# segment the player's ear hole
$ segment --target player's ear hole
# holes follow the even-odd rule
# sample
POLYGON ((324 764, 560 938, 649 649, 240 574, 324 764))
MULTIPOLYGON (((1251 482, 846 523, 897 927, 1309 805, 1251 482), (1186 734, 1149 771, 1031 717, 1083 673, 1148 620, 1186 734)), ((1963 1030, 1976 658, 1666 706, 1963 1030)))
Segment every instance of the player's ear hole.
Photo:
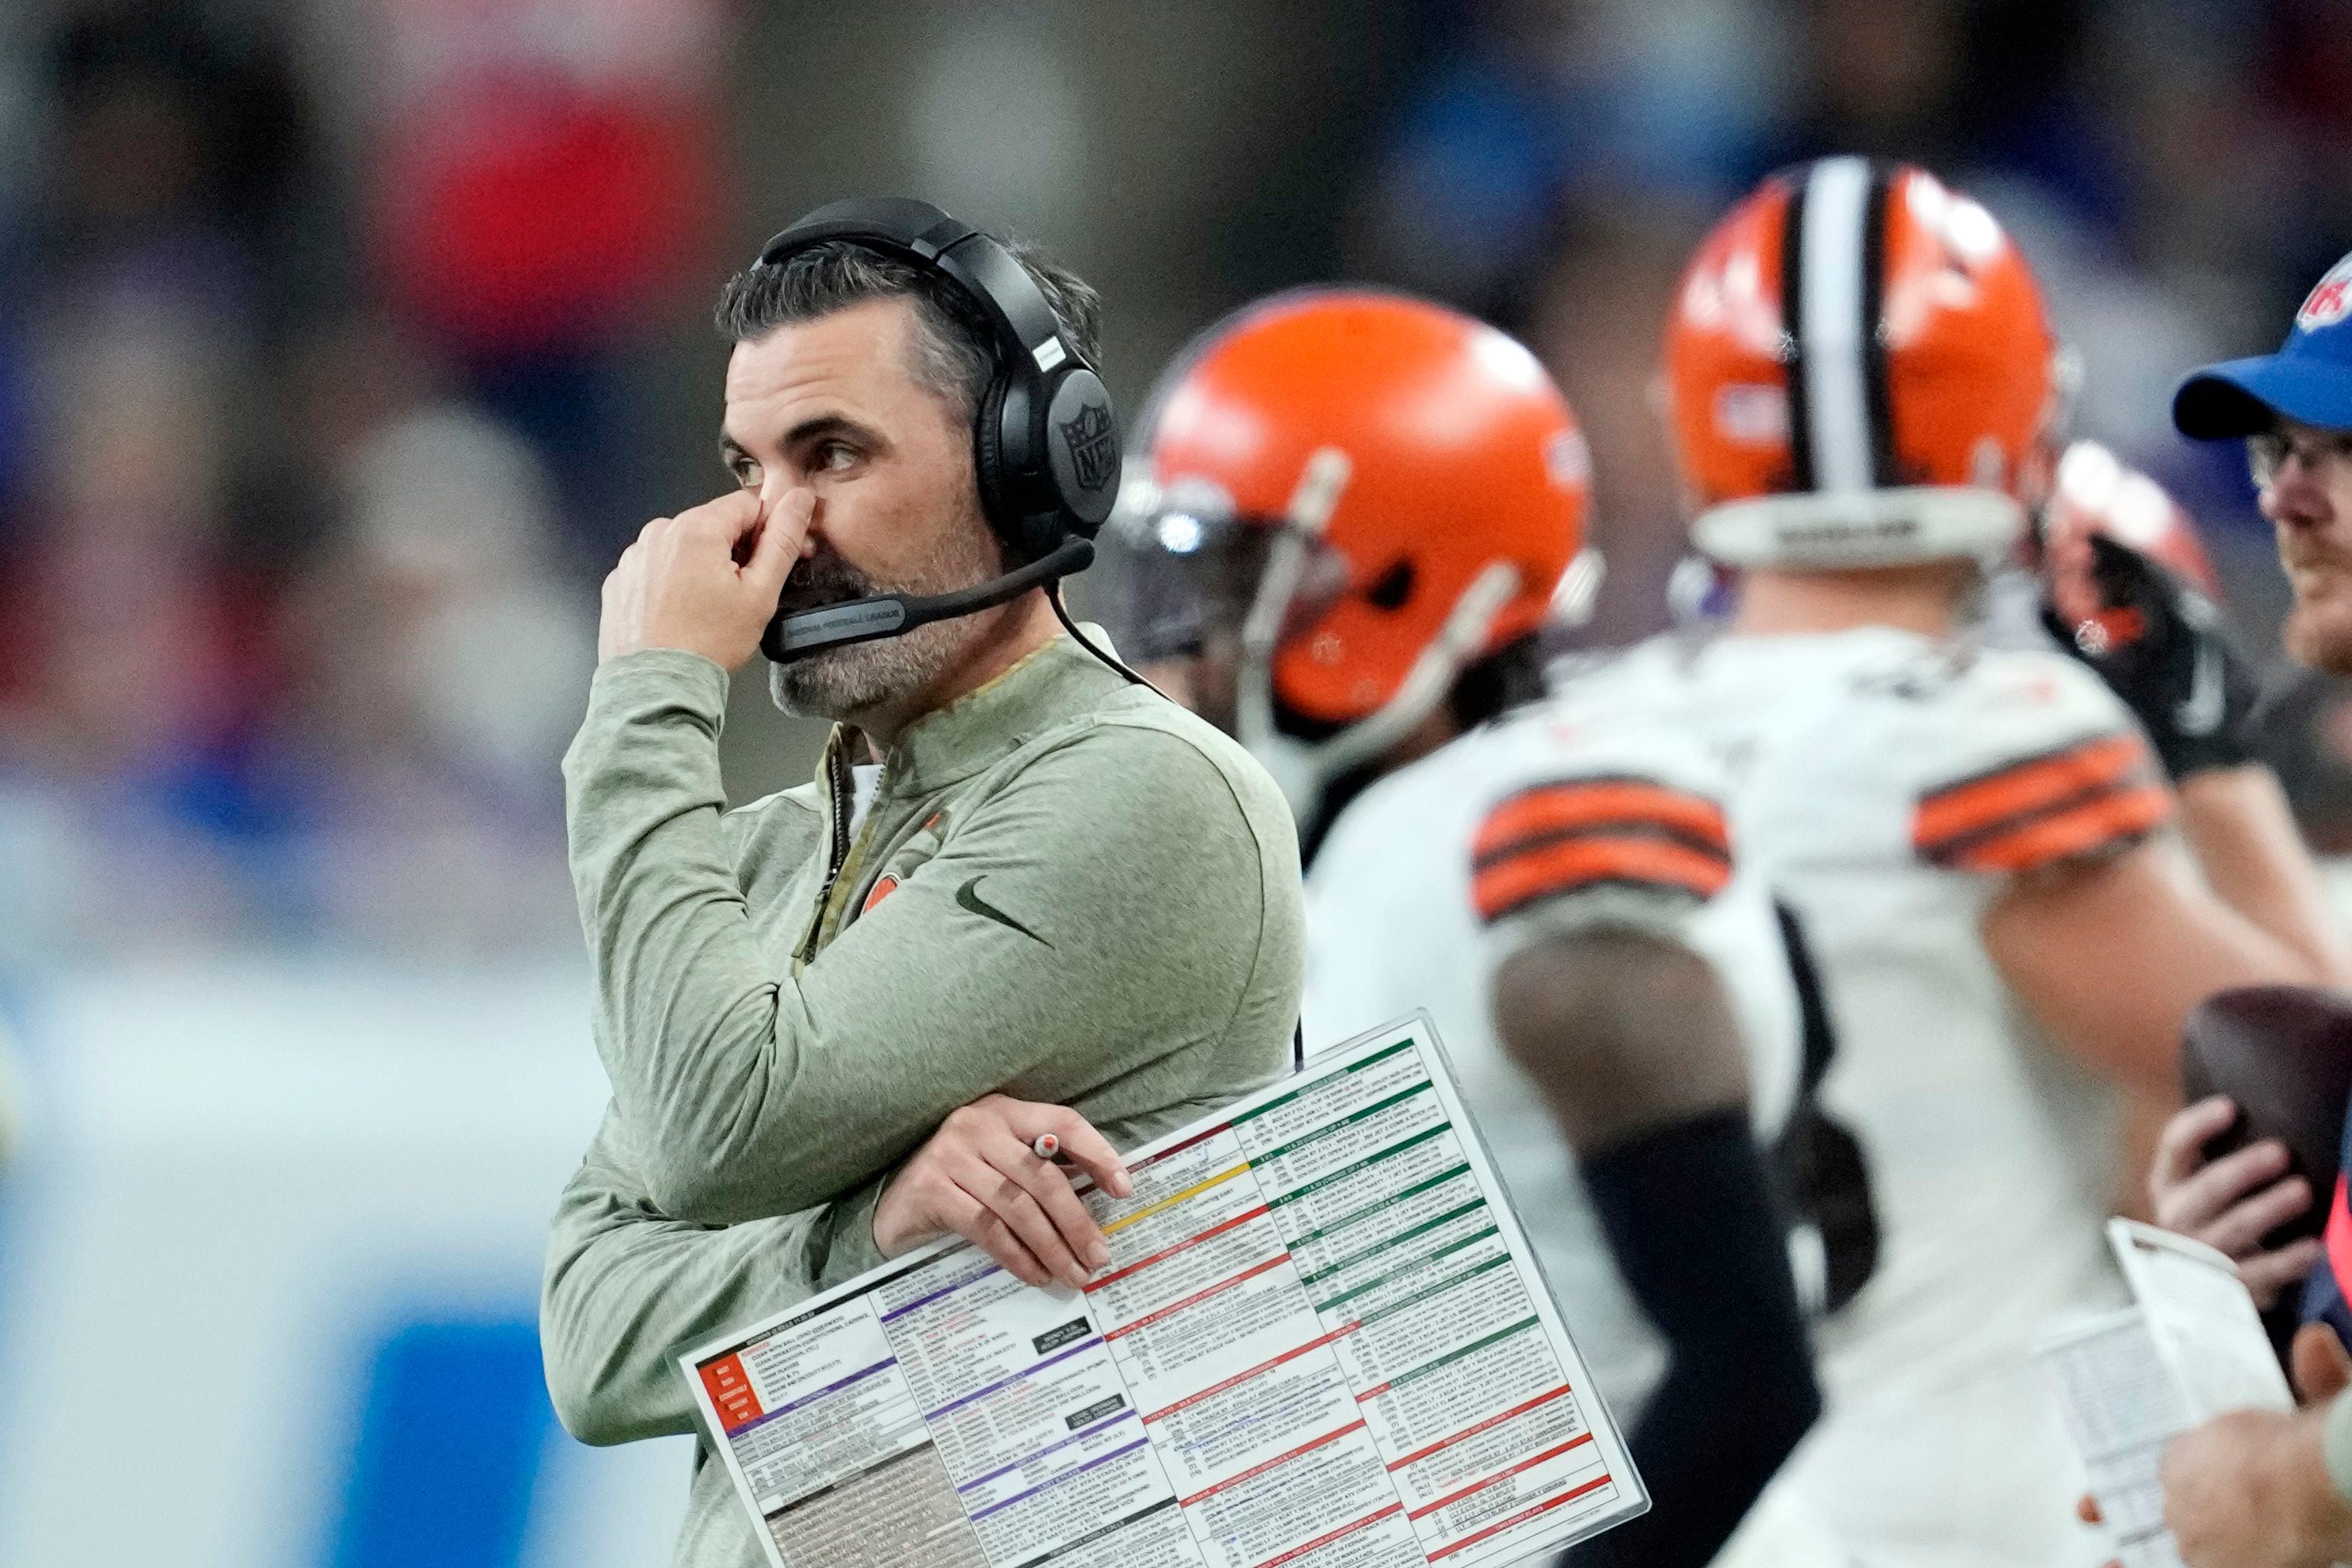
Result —
POLYGON ((1366 598, 1380 610, 1392 612, 1402 609, 1411 598, 1415 580, 1415 565, 1409 559, 1400 559, 1385 571, 1366 591, 1366 598))

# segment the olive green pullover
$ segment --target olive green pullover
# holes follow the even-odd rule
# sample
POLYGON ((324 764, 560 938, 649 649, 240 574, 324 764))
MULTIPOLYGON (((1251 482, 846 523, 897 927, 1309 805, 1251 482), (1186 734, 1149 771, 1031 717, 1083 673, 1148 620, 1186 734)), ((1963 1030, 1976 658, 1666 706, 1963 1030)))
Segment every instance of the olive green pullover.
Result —
MULTIPOLYGON (((852 833, 851 731, 835 730, 814 782, 726 812, 717 748, 729 677, 701 656, 656 649, 608 661, 594 675, 586 719, 564 762, 572 864, 596 983, 593 1030, 614 1099, 556 1217, 544 1283, 541 1332, 550 1389, 567 1429, 595 1444, 698 1430, 677 1353, 874 1267, 873 1207, 887 1176, 956 1108, 992 1092, 1074 1106, 1124 1148, 1149 1140, 1262 1083, 1286 1063, 1301 988, 1301 880, 1293 822, 1274 784, 1241 747, 1175 705, 1124 681, 1062 636, 980 691, 909 726, 888 749, 864 821, 852 833)), ((677 1561, 698 1567, 761 1563, 751 1521, 705 1447, 677 1561)))

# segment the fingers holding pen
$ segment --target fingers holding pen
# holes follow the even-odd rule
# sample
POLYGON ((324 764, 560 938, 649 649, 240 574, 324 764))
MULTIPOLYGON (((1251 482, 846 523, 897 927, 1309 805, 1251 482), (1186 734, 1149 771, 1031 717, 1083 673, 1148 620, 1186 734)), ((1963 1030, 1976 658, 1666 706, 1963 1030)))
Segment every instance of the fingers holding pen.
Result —
POLYGON ((1133 1183, 1113 1147, 1082 1116, 1066 1108, 989 1095, 951 1113, 885 1187, 875 1211, 872 1235, 884 1257, 896 1256, 947 1233, 963 1237, 1027 1283, 1041 1285, 1055 1281, 1078 1289, 1110 1260, 1104 1232, 1083 1204, 1059 1155, 1116 1197, 1132 1193, 1133 1183))

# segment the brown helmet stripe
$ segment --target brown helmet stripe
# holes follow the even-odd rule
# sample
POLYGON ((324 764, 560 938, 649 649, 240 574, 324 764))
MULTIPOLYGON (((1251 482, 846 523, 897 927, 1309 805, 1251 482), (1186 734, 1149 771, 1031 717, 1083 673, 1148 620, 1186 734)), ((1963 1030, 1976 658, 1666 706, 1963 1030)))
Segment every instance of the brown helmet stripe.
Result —
POLYGON ((1903 483, 1895 464, 1887 347, 1883 335, 1888 241, 1889 205, 1897 172, 1874 160, 1862 236, 1863 291, 1861 304, 1862 340, 1867 426, 1870 439, 1872 476, 1875 485, 1890 486, 1903 483))
POLYGON ((1789 179, 1782 222, 1780 253, 1780 287, 1783 335, 1781 351, 1784 361, 1788 404, 1789 437, 1792 465, 1791 488, 1800 491, 1811 490, 1815 484, 1806 387, 1807 371, 1803 319, 1805 290, 1801 287, 1804 225, 1808 180, 1801 168, 1789 179))

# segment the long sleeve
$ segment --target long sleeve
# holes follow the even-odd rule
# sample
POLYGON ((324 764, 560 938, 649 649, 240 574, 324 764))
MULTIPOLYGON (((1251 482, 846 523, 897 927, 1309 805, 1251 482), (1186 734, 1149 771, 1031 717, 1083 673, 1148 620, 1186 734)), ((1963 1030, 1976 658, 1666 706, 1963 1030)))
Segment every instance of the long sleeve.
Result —
MULTIPOLYGON (((885 1261, 872 1239, 872 1213, 887 1177, 877 1177, 838 1203, 783 1217, 717 1227, 676 1221, 646 1203, 630 1161, 625 1130, 609 1112, 579 1171, 563 1190, 549 1247, 540 1310, 542 1354, 551 1401, 565 1428, 583 1442, 603 1445, 698 1431, 691 1394, 674 1359, 687 1348, 857 1277, 885 1261)), ((1101 1127, 1116 1146, 1129 1149, 1163 1135, 1217 1108, 1222 1096, 1163 1105, 1101 1127)))
POLYGON ((630 1168, 625 1133, 609 1113, 580 1169, 564 1189, 551 1237, 541 1303, 542 1353, 551 1397, 566 1430, 584 1441, 602 1445, 697 1430, 693 1404, 674 1357, 689 1346, 841 1282, 883 1261, 871 1239, 872 1212, 880 1179, 837 1205, 717 1228, 672 1219, 644 1200, 642 1181, 630 1168))
POLYGON ((1082 724, 985 797, 970 800, 948 845, 799 971, 755 933, 722 812, 716 745, 726 677, 696 655, 651 651, 610 662, 597 672, 586 722, 565 761, 573 872, 597 980, 596 1040, 651 1203, 666 1216, 700 1221, 738 1221, 809 1209, 858 1186, 904 1157, 952 1110, 994 1090, 1065 1103, 1190 1046, 1225 1046, 1240 1036, 1287 1037, 1288 1018, 1237 1022, 1246 1004, 1276 994, 1258 970, 1296 961, 1296 929, 1267 935, 1269 918, 1296 922, 1296 901, 1267 891, 1296 873, 1294 844, 1265 842, 1265 825, 1200 746, 1160 725, 1082 724))

